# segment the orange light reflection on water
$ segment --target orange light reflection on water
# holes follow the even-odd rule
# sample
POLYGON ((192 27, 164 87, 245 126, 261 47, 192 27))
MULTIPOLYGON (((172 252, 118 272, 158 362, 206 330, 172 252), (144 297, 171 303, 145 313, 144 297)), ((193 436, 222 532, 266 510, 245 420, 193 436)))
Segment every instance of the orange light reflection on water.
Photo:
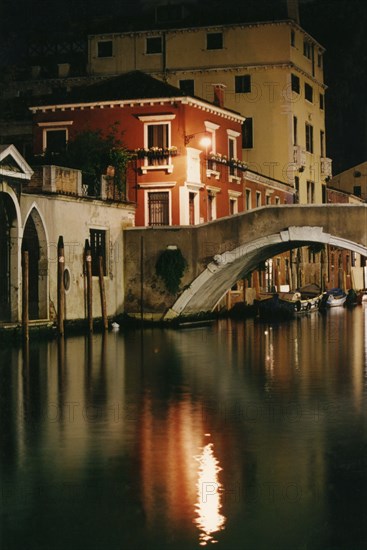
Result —
POLYGON ((221 502, 222 494, 222 485, 219 480, 218 473, 223 469, 219 467, 219 463, 214 454, 213 449, 213 444, 209 443, 203 449, 202 453, 196 458, 199 463, 197 489, 197 502, 195 506, 198 516, 194 521, 200 531, 199 540, 201 546, 218 542, 212 535, 224 529, 226 519, 220 512, 222 506, 221 502))

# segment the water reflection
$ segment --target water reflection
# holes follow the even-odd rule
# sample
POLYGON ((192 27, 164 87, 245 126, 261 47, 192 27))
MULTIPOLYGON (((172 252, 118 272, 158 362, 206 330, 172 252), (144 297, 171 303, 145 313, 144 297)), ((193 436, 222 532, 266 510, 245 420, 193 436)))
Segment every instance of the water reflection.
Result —
POLYGON ((197 497, 196 510, 198 517, 195 522, 201 532, 199 536, 200 545, 204 546, 210 543, 214 543, 218 542, 213 535, 223 529, 225 524, 226 519, 220 512, 222 508, 221 497, 221 493, 224 486, 220 483, 218 474, 223 469, 219 467, 219 462, 214 455, 212 443, 208 443, 203 449, 201 455, 197 457, 199 465, 197 488, 197 497))
POLYGON ((67 548, 150 550, 191 550, 214 543, 223 550, 247 550, 311 548, 317 550, 348 548, 348 538, 353 534, 349 548, 363 548, 367 535, 364 519, 367 512, 366 425, 367 309, 358 308, 353 311, 329 312, 324 316, 316 314, 279 325, 221 321, 207 329, 181 331, 152 330, 60 339, 54 342, 30 342, 28 349, 0 348, 0 468, 2 487, 0 494, 0 539, 10 550, 26 547, 59 550, 67 548))

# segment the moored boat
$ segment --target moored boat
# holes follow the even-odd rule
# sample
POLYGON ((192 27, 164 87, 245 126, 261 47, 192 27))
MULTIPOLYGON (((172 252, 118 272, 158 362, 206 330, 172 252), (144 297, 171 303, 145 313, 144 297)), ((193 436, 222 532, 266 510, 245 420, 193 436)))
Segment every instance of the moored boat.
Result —
POLYGON ((346 293, 341 289, 339 288, 335 288, 326 292, 326 306, 329 307, 341 307, 345 304, 347 297, 346 293))
POLYGON ((296 291, 283 293, 271 294, 260 294, 256 303, 260 317, 279 319, 290 318, 299 313, 307 313, 318 310, 322 301, 323 295, 320 288, 316 285, 309 285, 296 291))

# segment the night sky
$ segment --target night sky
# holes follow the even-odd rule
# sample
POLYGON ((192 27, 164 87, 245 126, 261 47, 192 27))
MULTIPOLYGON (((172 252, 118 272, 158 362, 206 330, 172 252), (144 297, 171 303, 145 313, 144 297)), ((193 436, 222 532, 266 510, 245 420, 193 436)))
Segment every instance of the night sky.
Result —
MULTIPOLYGON (((367 159, 367 47, 366 32, 367 26, 367 2, 363 0, 300 0, 301 26, 319 41, 326 49, 324 66, 326 83, 329 87, 326 96, 327 131, 327 155, 333 158, 333 174, 367 159)), ((68 0, 61 2, 57 0, 0 0, 0 67, 18 62, 23 56, 28 41, 36 39, 46 40, 54 36, 73 35, 124 30, 150 24, 153 18, 146 8, 162 2, 158 0, 68 0)), ((232 21, 270 20, 285 17, 286 0, 187 0, 191 7, 191 14, 188 21, 192 23, 224 23, 232 21), (210 13, 210 21, 205 21, 210 13)))

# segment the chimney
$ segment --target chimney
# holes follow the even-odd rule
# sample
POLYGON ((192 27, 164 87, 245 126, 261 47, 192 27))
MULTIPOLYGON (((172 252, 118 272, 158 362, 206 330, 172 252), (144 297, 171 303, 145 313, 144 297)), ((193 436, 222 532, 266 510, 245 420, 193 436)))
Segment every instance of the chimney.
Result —
POLYGON ((213 84, 214 94, 214 98, 213 102, 216 106, 224 108, 224 97, 226 85, 222 84, 213 84))
POLYGON ((287 0, 287 12, 288 18, 294 21, 298 24, 300 24, 299 7, 299 5, 298 0, 287 0))

